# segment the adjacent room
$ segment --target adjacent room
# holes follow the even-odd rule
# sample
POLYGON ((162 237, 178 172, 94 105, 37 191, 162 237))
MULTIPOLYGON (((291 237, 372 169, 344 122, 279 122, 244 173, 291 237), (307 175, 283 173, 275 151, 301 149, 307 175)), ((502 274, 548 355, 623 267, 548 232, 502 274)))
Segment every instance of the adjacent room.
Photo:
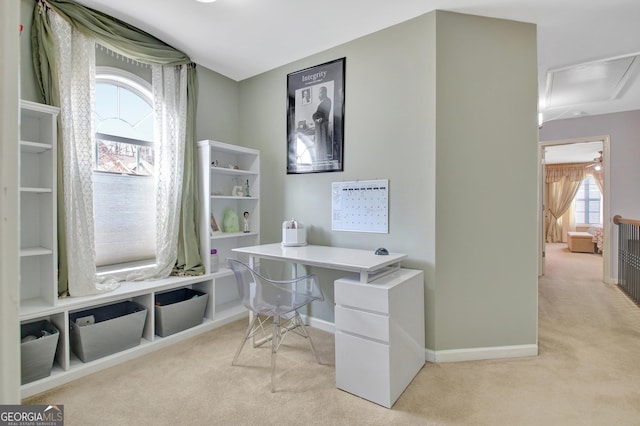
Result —
POLYGON ((602 254, 603 247, 604 181, 603 159, 604 141, 591 141, 548 145, 544 147, 545 189, 545 243, 566 243, 568 251, 602 254))
POLYGON ((634 424, 640 414, 639 368, 634 356, 640 348, 639 200, 634 185, 640 178, 639 8, 630 0, 612 4, 593 0, 578 9, 572 2, 465 0, 450 2, 408 0, 391 4, 361 0, 292 6, 287 0, 20 0, 0 5, 3 46, 0 76, 1 182, 0 305, 2 309, 0 414, 14 418, 40 415, 52 424, 534 424, 634 424))

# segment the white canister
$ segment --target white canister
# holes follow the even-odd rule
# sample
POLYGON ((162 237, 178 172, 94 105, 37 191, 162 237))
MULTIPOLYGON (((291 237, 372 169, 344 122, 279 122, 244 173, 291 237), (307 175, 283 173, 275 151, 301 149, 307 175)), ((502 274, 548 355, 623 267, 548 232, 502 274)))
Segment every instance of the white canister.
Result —
POLYGON ((306 230, 304 226, 305 225, 297 221, 294 219, 283 222, 282 227, 282 246, 302 246, 306 245, 306 230))

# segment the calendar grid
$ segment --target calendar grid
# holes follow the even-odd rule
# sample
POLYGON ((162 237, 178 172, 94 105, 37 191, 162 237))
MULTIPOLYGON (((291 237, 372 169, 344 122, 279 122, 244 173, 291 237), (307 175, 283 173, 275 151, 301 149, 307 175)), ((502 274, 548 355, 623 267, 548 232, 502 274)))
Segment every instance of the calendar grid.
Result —
POLYGON ((332 182, 332 231, 347 231, 381 233, 388 233, 388 206, 389 182, 387 178, 377 180, 332 182))

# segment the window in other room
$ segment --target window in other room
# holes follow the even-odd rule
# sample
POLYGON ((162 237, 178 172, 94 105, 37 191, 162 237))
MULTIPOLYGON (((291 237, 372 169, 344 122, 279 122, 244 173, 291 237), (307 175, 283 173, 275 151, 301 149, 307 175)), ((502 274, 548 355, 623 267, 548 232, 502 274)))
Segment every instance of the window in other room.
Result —
POLYGON ((574 200, 574 219, 576 224, 602 224, 602 195, 593 176, 587 176, 581 183, 578 191, 574 200))
POLYGON ((156 214, 154 180, 153 111, 150 83, 130 72, 111 67, 96 67, 95 122, 94 213, 96 264, 99 272, 133 269, 155 263, 155 221, 156 214))

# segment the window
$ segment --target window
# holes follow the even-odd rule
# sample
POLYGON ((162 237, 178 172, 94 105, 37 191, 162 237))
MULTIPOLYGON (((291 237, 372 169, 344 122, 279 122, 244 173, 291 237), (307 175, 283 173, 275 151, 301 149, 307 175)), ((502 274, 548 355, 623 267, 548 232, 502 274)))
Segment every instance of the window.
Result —
POLYGON ((100 267, 140 262, 146 265, 155 261, 155 211, 153 121, 152 97, 149 83, 129 72, 109 67, 97 67, 94 123, 96 131, 95 146, 94 191, 94 213, 96 266, 100 267))
POLYGON ((580 224, 602 224, 602 196, 595 180, 592 176, 588 176, 581 183, 578 191, 574 200, 574 215, 575 223, 580 224))

